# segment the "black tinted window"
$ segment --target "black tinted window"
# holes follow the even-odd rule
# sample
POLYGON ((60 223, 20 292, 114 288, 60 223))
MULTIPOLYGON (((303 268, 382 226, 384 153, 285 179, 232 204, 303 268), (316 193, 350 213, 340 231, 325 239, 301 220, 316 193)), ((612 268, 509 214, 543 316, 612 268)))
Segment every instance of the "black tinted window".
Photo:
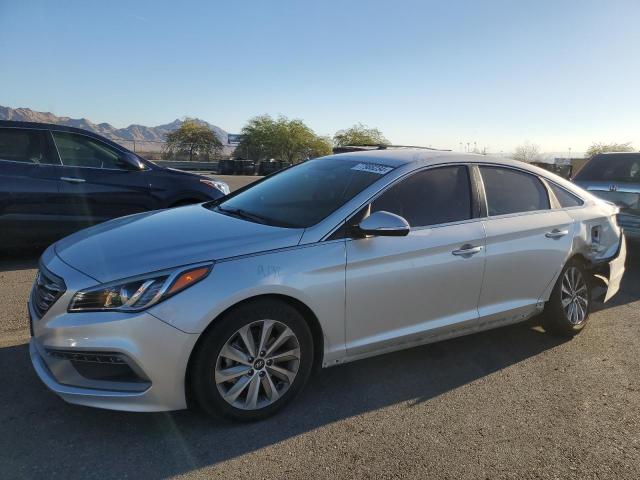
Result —
POLYGON ((47 151, 45 134, 41 131, 24 129, 7 128, 5 129, 0 129, 0 160, 5 160, 28 163, 39 164, 47 164, 51 163, 47 156, 47 151))
POLYGON ((471 206, 470 183, 467 169, 464 165, 431 169, 414 174, 389 189, 380 197, 372 203, 371 212, 380 211, 387 211, 404 217, 412 227, 426 226, 465 220, 471 218, 471 206))
POLYGON ((536 176, 512 169, 497 167, 480 167, 486 193, 489 215, 493 216, 521 212, 549 209, 549 201, 547 192, 543 184, 536 176))
POLYGON ((579 181, 627 182, 640 182, 640 155, 631 155, 627 154, 623 155, 607 154, 596 156, 590 160, 576 175, 574 180, 579 181))
POLYGON ((281 172, 220 203, 216 208, 223 214, 236 216, 249 220, 277 226, 304 228, 315 225, 363 190, 394 169, 392 167, 372 162, 329 157, 311 160, 281 172))
POLYGON ((562 208, 566 208, 578 206, 583 204, 583 202, 580 198, 564 189, 550 182, 548 182, 550 188, 553 192, 559 203, 562 208))
POLYGON ((63 165, 71 166, 101 168, 118 169, 123 169, 120 160, 120 153, 103 143, 86 136, 82 135, 64 132, 53 132, 54 139, 63 165))

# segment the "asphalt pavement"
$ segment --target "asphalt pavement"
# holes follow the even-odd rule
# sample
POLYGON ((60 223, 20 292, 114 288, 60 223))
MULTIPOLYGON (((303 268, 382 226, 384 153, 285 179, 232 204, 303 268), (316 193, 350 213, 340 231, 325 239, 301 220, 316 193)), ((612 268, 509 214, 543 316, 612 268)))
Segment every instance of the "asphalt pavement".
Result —
POLYGON ((295 402, 275 417, 253 424, 234 424, 210 419, 194 411, 149 414, 114 412, 69 405, 47 390, 35 375, 28 359, 26 302, 39 252, 26 250, 0 258, 0 478, 162 478, 169 477, 242 479, 331 478, 505 478, 640 479, 640 250, 631 250, 621 293, 606 305, 598 304, 585 331, 571 341, 544 334, 535 321, 369 359, 319 372, 295 402))

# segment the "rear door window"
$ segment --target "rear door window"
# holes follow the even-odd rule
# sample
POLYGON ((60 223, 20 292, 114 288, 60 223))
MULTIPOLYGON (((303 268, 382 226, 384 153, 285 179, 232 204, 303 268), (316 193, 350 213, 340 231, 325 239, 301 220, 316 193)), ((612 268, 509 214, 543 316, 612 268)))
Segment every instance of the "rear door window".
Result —
POLYGON ((86 136, 67 132, 52 132, 61 160, 63 165, 67 166, 112 169, 123 169, 120 160, 120 153, 116 150, 105 144, 99 141, 86 136))
POLYGON ((518 170, 508 168, 488 166, 481 166, 480 169, 486 195, 489 215, 493 216, 531 211, 546 210, 550 208, 547 190, 538 177, 518 170))
POLYGON ((48 153, 46 138, 44 132, 39 130, 12 128, 0 128, 0 160, 25 163, 30 164, 49 164, 53 163, 48 153))
POLYGON ((371 204, 371 213, 378 211, 387 211, 401 216, 407 220, 411 227, 421 227, 467 220, 472 218, 471 198, 469 176, 467 166, 449 166, 429 169, 412 175, 389 189, 371 204))

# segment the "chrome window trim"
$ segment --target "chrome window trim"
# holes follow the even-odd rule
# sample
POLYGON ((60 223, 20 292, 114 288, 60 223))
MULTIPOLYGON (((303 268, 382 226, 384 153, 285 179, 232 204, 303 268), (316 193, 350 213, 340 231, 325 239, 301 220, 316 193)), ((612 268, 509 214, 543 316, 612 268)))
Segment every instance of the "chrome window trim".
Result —
MULTIPOLYGON (((495 161, 485 161, 475 158, 471 159, 467 158, 434 163, 427 165, 419 163, 412 169, 406 169, 413 164, 409 163, 396 167, 397 176, 393 175, 389 181, 376 190, 371 192, 367 198, 359 203, 356 208, 350 209, 348 214, 334 219, 331 223, 328 222, 330 216, 313 226, 306 229, 300 241, 301 244, 321 242, 327 241, 343 224, 349 218, 393 184, 409 175, 427 169, 453 165, 465 165, 469 168, 483 166, 512 169, 538 178, 544 185, 544 181, 550 181, 580 198, 583 202, 582 206, 568 207, 561 210, 569 210, 588 207, 591 201, 572 189, 556 182, 547 176, 544 171, 538 172, 536 167, 528 168, 495 161), (328 223, 321 231, 316 231, 328 223)), ((535 214, 557 210, 552 208, 551 196, 547 188, 547 193, 549 197, 549 209, 538 210, 523 212, 516 212, 507 214, 490 216, 489 215, 478 217, 471 220, 479 220, 493 218, 505 218, 514 216, 535 214)), ((433 225, 425 228, 433 228, 439 225, 433 225)), ((576 188, 581 189, 576 185, 570 184, 576 188)))
MULTIPOLYGON (((479 166, 477 167, 483 166, 496 167, 507 168, 523 172, 538 177, 541 181, 546 182, 552 183, 560 188, 567 191, 571 194, 579 198, 583 203, 579 207, 585 206, 588 201, 578 193, 569 189, 550 178, 546 175, 524 168, 512 165, 503 164, 499 163, 479 162, 472 162, 473 164, 479 166)), ((580 188, 576 185, 568 181, 573 187, 580 188)), ((571 208, 579 208, 577 207, 567 207, 564 209, 571 208)))
MULTIPOLYGON (((441 163, 419 167, 403 174, 392 180, 381 188, 364 202, 352 211, 333 228, 318 241, 323 243, 340 228, 350 218, 365 206, 373 202, 389 189, 398 183, 410 176, 427 170, 451 166, 466 166, 468 170, 470 199, 473 204, 473 194, 471 182, 472 180, 469 168, 472 162, 468 162, 452 161, 454 162, 441 163)), ((480 221, 484 217, 473 217, 473 206, 471 212, 472 218, 455 222, 451 222, 424 226, 411 227, 411 231, 437 228, 480 221)), ((342 239, 333 239, 328 241, 341 240, 350 240, 349 236, 342 239)))
POLYGON ((1 158, 0 157, 0 162, 16 163, 17 164, 34 166, 41 167, 45 167, 47 166, 52 167, 61 166, 60 164, 56 163, 45 163, 25 162, 9 160, 1 158))

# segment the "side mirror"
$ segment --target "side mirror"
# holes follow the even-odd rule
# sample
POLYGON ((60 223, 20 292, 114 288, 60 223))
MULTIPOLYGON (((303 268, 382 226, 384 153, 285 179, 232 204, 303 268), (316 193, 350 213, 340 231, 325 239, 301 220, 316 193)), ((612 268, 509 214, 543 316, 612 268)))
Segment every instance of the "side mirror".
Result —
POLYGON ((136 155, 126 152, 121 155, 119 163, 125 168, 131 170, 141 170, 145 167, 140 160, 136 155))
POLYGON ((410 225, 403 217, 386 211, 378 211, 373 213, 360 222, 358 226, 359 231, 365 235, 380 236, 405 236, 409 234, 410 230, 410 225))

